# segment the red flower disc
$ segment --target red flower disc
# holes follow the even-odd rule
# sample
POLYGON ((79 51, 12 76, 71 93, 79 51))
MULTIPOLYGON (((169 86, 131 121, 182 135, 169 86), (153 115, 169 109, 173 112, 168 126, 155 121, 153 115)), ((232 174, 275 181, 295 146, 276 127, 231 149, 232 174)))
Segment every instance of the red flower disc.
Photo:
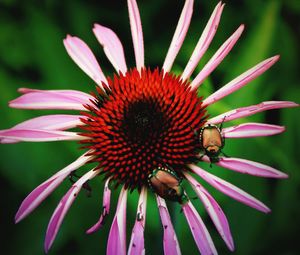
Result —
POLYGON ((157 69, 153 71, 144 69, 140 72, 135 69, 119 76, 115 75, 113 80, 108 77, 108 86, 104 84, 107 89, 105 94, 99 87, 92 105, 85 106, 92 113, 84 113, 88 118, 82 121, 87 125, 83 129, 88 132, 83 134, 90 138, 82 142, 88 144, 87 148, 91 148, 96 156, 94 160, 99 163, 98 168, 102 168, 106 178, 111 177, 119 183, 123 183, 126 188, 135 189, 147 184, 147 177, 158 165, 169 165, 178 173, 185 169, 185 165, 195 161, 199 144, 196 134, 204 123, 206 118, 201 99, 197 95, 196 91, 190 91, 189 83, 181 81, 180 78, 157 69))

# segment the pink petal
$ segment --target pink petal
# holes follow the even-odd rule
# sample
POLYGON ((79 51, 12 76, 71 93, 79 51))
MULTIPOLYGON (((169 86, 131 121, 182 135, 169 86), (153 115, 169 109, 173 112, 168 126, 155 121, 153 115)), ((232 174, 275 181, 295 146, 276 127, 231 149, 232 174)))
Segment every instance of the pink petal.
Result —
POLYGON ((265 136, 269 136, 281 133, 285 131, 285 129, 283 126, 273 125, 258 123, 247 123, 227 128, 224 128, 222 131, 224 135, 225 138, 245 138, 254 137, 265 136))
POLYGON ((279 58, 278 54, 277 56, 272 57, 261 62, 255 66, 245 72, 218 90, 203 101, 203 106, 206 106, 216 102, 217 101, 230 94, 239 89, 263 73, 267 70, 274 64, 276 63, 279 58))
POLYGON ((9 106, 13 108, 30 109, 53 109, 76 110, 85 110, 87 109, 82 105, 86 104, 90 104, 90 100, 93 97, 80 91, 63 90, 59 91, 60 90, 44 90, 46 91, 39 90, 23 89, 19 89, 19 93, 20 92, 25 94, 9 102, 9 106))
POLYGON ((44 201, 58 186, 69 174, 77 169, 93 158, 85 154, 80 157, 75 161, 63 169, 58 172, 50 178, 41 184, 30 193, 23 201, 15 217, 15 222, 18 223, 28 215, 44 201))
POLYGON ((101 87, 102 87, 102 82, 106 83, 107 85, 107 81, 94 55, 90 49, 85 42, 83 42, 80 38, 68 35, 67 36, 65 40, 64 38, 64 44, 67 51, 69 55, 78 66, 92 79, 101 87))
POLYGON ((218 50, 204 67, 201 71, 192 82, 191 84, 191 88, 193 89, 197 89, 202 83, 210 74, 223 60, 228 54, 236 43, 241 35, 244 29, 244 25, 241 25, 234 33, 231 37, 227 39, 227 40, 218 50))
POLYGON ((84 175, 75 183, 72 186, 69 190, 64 196, 59 203, 54 212, 49 222, 47 229, 45 241, 44 246, 45 252, 47 253, 52 245, 64 218, 73 202, 77 196, 83 184, 94 177, 99 174, 100 170, 97 170, 93 169, 84 175))
POLYGON ((222 167, 238 172, 245 174, 248 174, 261 177, 276 178, 288 178, 288 175, 276 169, 266 165, 248 160, 237 158, 232 158, 220 157, 220 161, 216 164, 222 167))
POLYGON ((33 129, 54 130, 66 130, 68 129, 77 127, 79 125, 83 125, 83 124, 80 120, 80 118, 85 118, 85 116, 79 115, 68 115, 64 114, 58 115, 46 115, 34 118, 23 122, 18 124, 11 129, 33 129))
POLYGON ((138 255, 145 254, 144 239, 144 231, 146 218, 146 214, 147 194, 147 189, 143 188, 140 195, 138 204, 136 220, 132 232, 130 244, 129 243, 128 255, 138 255))
POLYGON ((268 110, 293 107, 298 107, 299 105, 293 102, 287 101, 266 101, 259 104, 246 107, 238 108, 224 113, 208 120, 207 122, 213 124, 218 124, 224 121, 225 122, 233 120, 244 117, 250 116, 257 113, 268 110))
POLYGON ((118 204, 116 213, 112 223, 107 243, 107 255, 116 255, 114 254, 122 255, 126 255, 126 211, 127 191, 123 187, 119 196, 118 204))
POLYGON ((189 167, 198 175, 211 185, 223 193, 231 197, 236 200, 249 206, 265 213, 269 213, 270 209, 265 205, 261 202, 252 196, 235 186, 221 179, 220 178, 209 173, 199 167, 195 165, 190 164, 189 167))
POLYGON ((202 255, 208 255, 217 254, 217 251, 214 245, 210 235, 202 220, 200 216, 190 201, 189 201, 183 205, 182 204, 182 208, 186 218, 195 241, 199 250, 202 255))
POLYGON ((105 217, 109 214, 110 209, 110 205, 111 191, 109 188, 109 185, 110 179, 107 179, 105 183, 105 185, 103 195, 103 207, 102 205, 103 210, 101 215, 97 223, 86 231, 87 234, 90 234, 95 232, 101 228, 104 224, 105 217))
POLYGON ((139 12, 136 0, 127 0, 128 4, 129 15, 131 31, 133 42, 137 70, 138 68, 139 72, 143 66, 144 68, 144 48, 143 35, 141 21, 139 12))
POLYGON ((127 69, 124 53, 123 47, 119 39, 115 33, 110 29, 106 27, 102 26, 98 24, 95 24, 94 27, 93 31, 100 44, 102 45, 105 53, 107 57, 117 71, 117 72, 121 71, 123 74, 126 73, 127 69))
POLYGON ((19 88, 18 91, 19 93, 24 94, 35 92, 44 92, 58 94, 67 96, 71 97, 75 99, 82 100, 85 102, 89 102, 89 101, 94 98, 90 95, 81 91, 75 90, 43 90, 27 88, 19 88))
POLYGON ((233 251, 234 249, 234 245, 231 233, 227 219, 224 213, 218 204, 215 200, 202 185, 195 180, 192 176, 186 173, 185 174, 185 175, 188 181, 189 181, 197 195, 201 200, 203 203, 208 213, 219 233, 223 239, 230 250, 233 251))
POLYGON ((78 134, 74 132, 60 131, 47 130, 29 129, 9 129, 5 130, 1 130, 0 133, 0 139, 3 138, 11 140, 23 141, 28 142, 42 142, 53 141, 74 140, 81 140, 86 139, 86 137, 78 135, 78 134))
POLYGON ((166 57, 163 66, 163 70, 168 73, 171 69, 174 61, 181 47, 186 35, 191 19, 193 11, 193 5, 194 1, 192 0, 186 0, 177 26, 170 46, 166 57))
POLYGON ((157 202, 161 220, 163 226, 164 234, 163 241, 164 251, 164 255, 180 255, 181 253, 178 241, 171 220, 166 204, 164 199, 157 195, 156 196, 157 202))
POLYGON ((181 74, 182 80, 187 80, 191 75, 194 70, 198 64, 200 60, 208 48, 217 30, 220 20, 224 5, 220 1, 217 6, 215 8, 202 34, 196 46, 182 75, 181 74))

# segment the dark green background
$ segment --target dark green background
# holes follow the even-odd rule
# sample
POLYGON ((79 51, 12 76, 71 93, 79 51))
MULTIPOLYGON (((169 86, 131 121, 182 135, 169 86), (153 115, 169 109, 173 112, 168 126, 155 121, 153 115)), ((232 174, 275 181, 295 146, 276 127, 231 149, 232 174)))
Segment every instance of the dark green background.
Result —
MULTIPOLYGON (((56 111, 32 111, 9 109, 6 102, 18 96, 17 87, 48 89, 76 89, 88 92, 94 89, 94 83, 74 64, 65 51, 62 41, 66 34, 76 35, 86 41, 93 50, 106 74, 111 75, 113 70, 91 30, 94 22, 108 26, 118 34, 124 44, 128 66, 134 66, 134 58, 129 26, 126 1, 53 1, 32 1, 0 0, 0 89, 1 129, 7 128, 23 120, 56 111)), ((284 134, 272 137, 251 139, 226 140, 225 154, 265 163, 290 174, 289 180, 267 180, 240 174, 216 167, 203 167, 244 189, 266 203, 272 210, 271 215, 265 215, 224 196, 219 192, 205 185, 220 203, 229 219, 236 247, 235 254, 299 254, 300 207, 299 200, 300 187, 299 156, 299 109, 284 109, 261 113, 238 122, 232 122, 226 125, 255 121, 286 125, 288 129, 284 134)), ((299 63, 300 5, 299 0, 274 1, 262 0, 228 0, 217 34, 208 52, 198 67, 198 71, 226 38, 243 22, 246 26, 246 30, 232 52, 201 87, 199 93, 206 96, 261 60, 276 54, 282 55, 280 61, 260 78, 255 80, 251 84, 209 108, 212 116, 234 108, 271 100, 290 100, 300 102, 299 73, 299 63)), ((1 254, 43 255, 43 241, 48 221, 60 198, 71 185, 67 180, 31 215, 18 225, 13 224, 14 215, 23 198, 40 183, 71 162, 82 153, 75 142, 60 142, 56 143, 24 143, 8 145, 0 145, 1 165, 0 173, 1 203, 1 254)), ((111 214, 104 228, 94 235, 88 236, 83 232, 96 221, 101 210, 102 186, 101 178, 92 181, 92 198, 88 198, 83 191, 71 208, 49 254, 104 254, 109 229, 114 212, 118 191, 114 192, 111 214)), ((184 1, 164 0, 139 0, 144 32, 146 63, 152 67, 161 66, 170 43, 184 1)), ((196 0, 191 26, 182 49, 176 60, 173 71, 181 73, 217 1, 196 0)), ((147 223, 145 235, 147 254, 162 254, 162 230, 158 213, 152 194, 150 193, 147 214, 147 223)), ((179 205, 171 203, 170 210, 183 254, 199 254, 179 205)), ((193 202, 203 217, 220 254, 230 254, 199 202, 195 199, 193 202)), ((135 217, 137 194, 133 193, 128 200, 128 242, 135 217)), ((90 167, 85 167, 78 173, 82 173, 90 167)), ((192 195, 191 190, 187 187, 188 192, 192 195)))

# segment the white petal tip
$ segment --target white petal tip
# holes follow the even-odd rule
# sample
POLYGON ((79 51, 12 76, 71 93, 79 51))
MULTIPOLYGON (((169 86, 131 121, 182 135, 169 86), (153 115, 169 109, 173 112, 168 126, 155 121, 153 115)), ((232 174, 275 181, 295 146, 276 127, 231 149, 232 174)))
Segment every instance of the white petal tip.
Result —
POLYGON ((276 178, 283 179, 285 179, 289 178, 289 175, 285 173, 282 173, 278 174, 276 178))
POLYGON ((242 33, 243 32, 245 28, 245 24, 241 24, 238 29, 239 33, 242 33))
POLYGON ((232 239, 230 241, 229 239, 226 243, 227 246, 230 251, 233 252, 235 251, 235 246, 232 239))
POLYGON ((14 221, 15 224, 18 224, 22 219, 22 217, 16 215, 14 221))

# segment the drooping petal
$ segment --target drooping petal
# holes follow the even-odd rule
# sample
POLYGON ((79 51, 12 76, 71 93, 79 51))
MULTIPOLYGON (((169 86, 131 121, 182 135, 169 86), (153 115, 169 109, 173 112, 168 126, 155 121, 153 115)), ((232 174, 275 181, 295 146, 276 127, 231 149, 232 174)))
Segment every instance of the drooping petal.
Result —
POLYGON ((186 35, 187 31, 189 27, 193 11, 193 6, 194 0, 186 0, 179 20, 174 34, 173 38, 163 65, 163 70, 168 73, 171 69, 174 61, 181 47, 186 35))
POLYGON ((0 143, 4 140, 14 141, 37 142, 59 141, 70 140, 83 140, 87 138, 78 134, 74 132, 62 131, 45 130, 31 129, 8 129, 6 130, 1 130, 0 133, 0 143))
POLYGON ((174 230, 168 210, 164 199, 156 195, 157 202, 161 220, 164 232, 163 242, 164 250, 164 255, 180 255, 181 253, 179 245, 176 234, 174 230))
POLYGON ((103 49, 107 57, 112 64, 118 73, 120 70, 123 74, 126 73, 127 69, 124 52, 122 44, 119 39, 117 35, 110 29, 101 25, 95 23, 93 31, 100 44, 103 46, 103 49))
POLYGON ((105 217, 109 214, 110 209, 110 205, 111 191, 109 188, 109 185, 110 179, 107 179, 105 183, 103 195, 103 207, 102 205, 103 210, 99 219, 98 222, 86 231, 87 234, 91 234, 95 232, 101 228, 104 224, 105 217))
POLYGON ((94 157, 92 156, 87 156, 87 153, 86 153, 80 157, 75 161, 55 174, 32 191, 23 201, 16 214, 15 218, 15 222, 18 223, 28 215, 46 199, 59 185, 66 177, 70 175, 70 173, 74 171, 86 163, 94 157))
POLYGON ((228 247, 232 252, 234 249, 234 245, 233 240, 227 219, 223 211, 216 201, 203 186, 199 183, 190 175, 186 173, 185 172, 185 176, 192 186, 192 187, 200 199, 203 203, 206 209, 216 228, 228 247))
POLYGON ((144 48, 143 35, 141 22, 140 15, 136 1, 137 0, 127 0, 128 4, 129 15, 131 31, 133 42, 135 57, 137 70, 141 72, 141 68, 144 67, 144 48))
POLYGON ((231 158, 224 157, 220 157, 220 160, 216 164, 222 167, 238 172, 245 174, 247 174, 261 177, 274 178, 288 178, 288 175, 276 169, 266 165, 256 162, 244 159, 229 157, 231 158))
POLYGON ((209 76, 212 71, 219 65, 228 54, 236 43, 241 35, 244 29, 244 25, 241 25, 234 33, 231 37, 227 39, 225 43, 221 46, 209 61, 195 78, 190 85, 192 90, 198 88, 202 83, 205 79, 205 78, 209 76))
POLYGON ((206 122, 213 124, 217 124, 237 119, 244 117, 250 116, 263 111, 275 109, 286 108, 295 107, 299 107, 299 105, 293 102, 287 101, 266 101, 259 104, 235 109, 224 113, 210 119, 206 122))
POLYGON ((274 64, 278 61, 279 57, 278 55, 273 57, 272 57, 261 62, 255 66, 245 72, 230 82, 225 85, 221 88, 208 97, 203 101, 203 106, 206 106, 216 102, 217 101, 230 94, 239 89, 263 73, 267 70, 274 64))
POLYGON ((119 196, 118 204, 116 213, 112 223, 107 243, 107 250, 106 254, 109 255, 116 255, 114 254, 122 255, 126 255, 126 209, 127 195, 127 191, 123 187, 119 196))
POLYGON ((194 70, 198 64, 200 60, 208 48, 217 30, 220 20, 224 5, 220 1, 217 6, 215 8, 197 44, 187 64, 181 76, 182 80, 187 80, 191 75, 194 70))
POLYGON ((64 196, 59 203, 54 212, 49 222, 47 229, 45 241, 44 246, 45 252, 47 253, 52 245, 64 218, 73 202, 77 196, 84 183, 98 175, 101 170, 97 169, 93 169, 84 175, 75 183, 72 186, 69 190, 64 196))
POLYGON ((182 205, 182 208, 188 223, 193 236, 199 250, 202 255, 209 255, 218 254, 210 235, 201 218, 197 211, 194 207, 190 201, 188 201, 188 202, 182 205))
POLYGON ((265 205, 261 202, 249 194, 228 182, 219 178, 219 177, 213 175, 207 172, 199 167, 195 165, 190 164, 189 167, 198 175, 211 185, 223 193, 231 197, 236 200, 249 206, 265 213, 269 213, 270 209, 265 205))
POLYGON ((80 38, 73 36, 67 35, 66 39, 64 39, 64 45, 69 55, 78 66, 92 79, 102 88, 102 82, 106 83, 107 85, 107 80, 100 67, 93 53, 90 49, 85 42, 83 42, 80 38))
POLYGON ((235 126, 222 129, 222 133, 223 133, 225 138, 247 138, 263 136, 269 136, 281 133, 285 131, 285 127, 276 125, 265 124, 261 123, 247 123, 235 126))
POLYGON ((140 195, 138 204, 136 220, 132 232, 130 244, 129 243, 128 255, 140 255, 145 254, 144 237, 144 233, 146 217, 146 213, 147 195, 147 189, 143 187, 140 195))
POLYGON ((9 102, 9 106, 13 108, 30 109, 52 109, 75 110, 86 110, 86 108, 82 105, 86 104, 90 104, 90 101, 93 97, 83 92, 68 90, 35 90, 23 88, 18 90, 19 92, 23 93, 23 95, 9 102))

